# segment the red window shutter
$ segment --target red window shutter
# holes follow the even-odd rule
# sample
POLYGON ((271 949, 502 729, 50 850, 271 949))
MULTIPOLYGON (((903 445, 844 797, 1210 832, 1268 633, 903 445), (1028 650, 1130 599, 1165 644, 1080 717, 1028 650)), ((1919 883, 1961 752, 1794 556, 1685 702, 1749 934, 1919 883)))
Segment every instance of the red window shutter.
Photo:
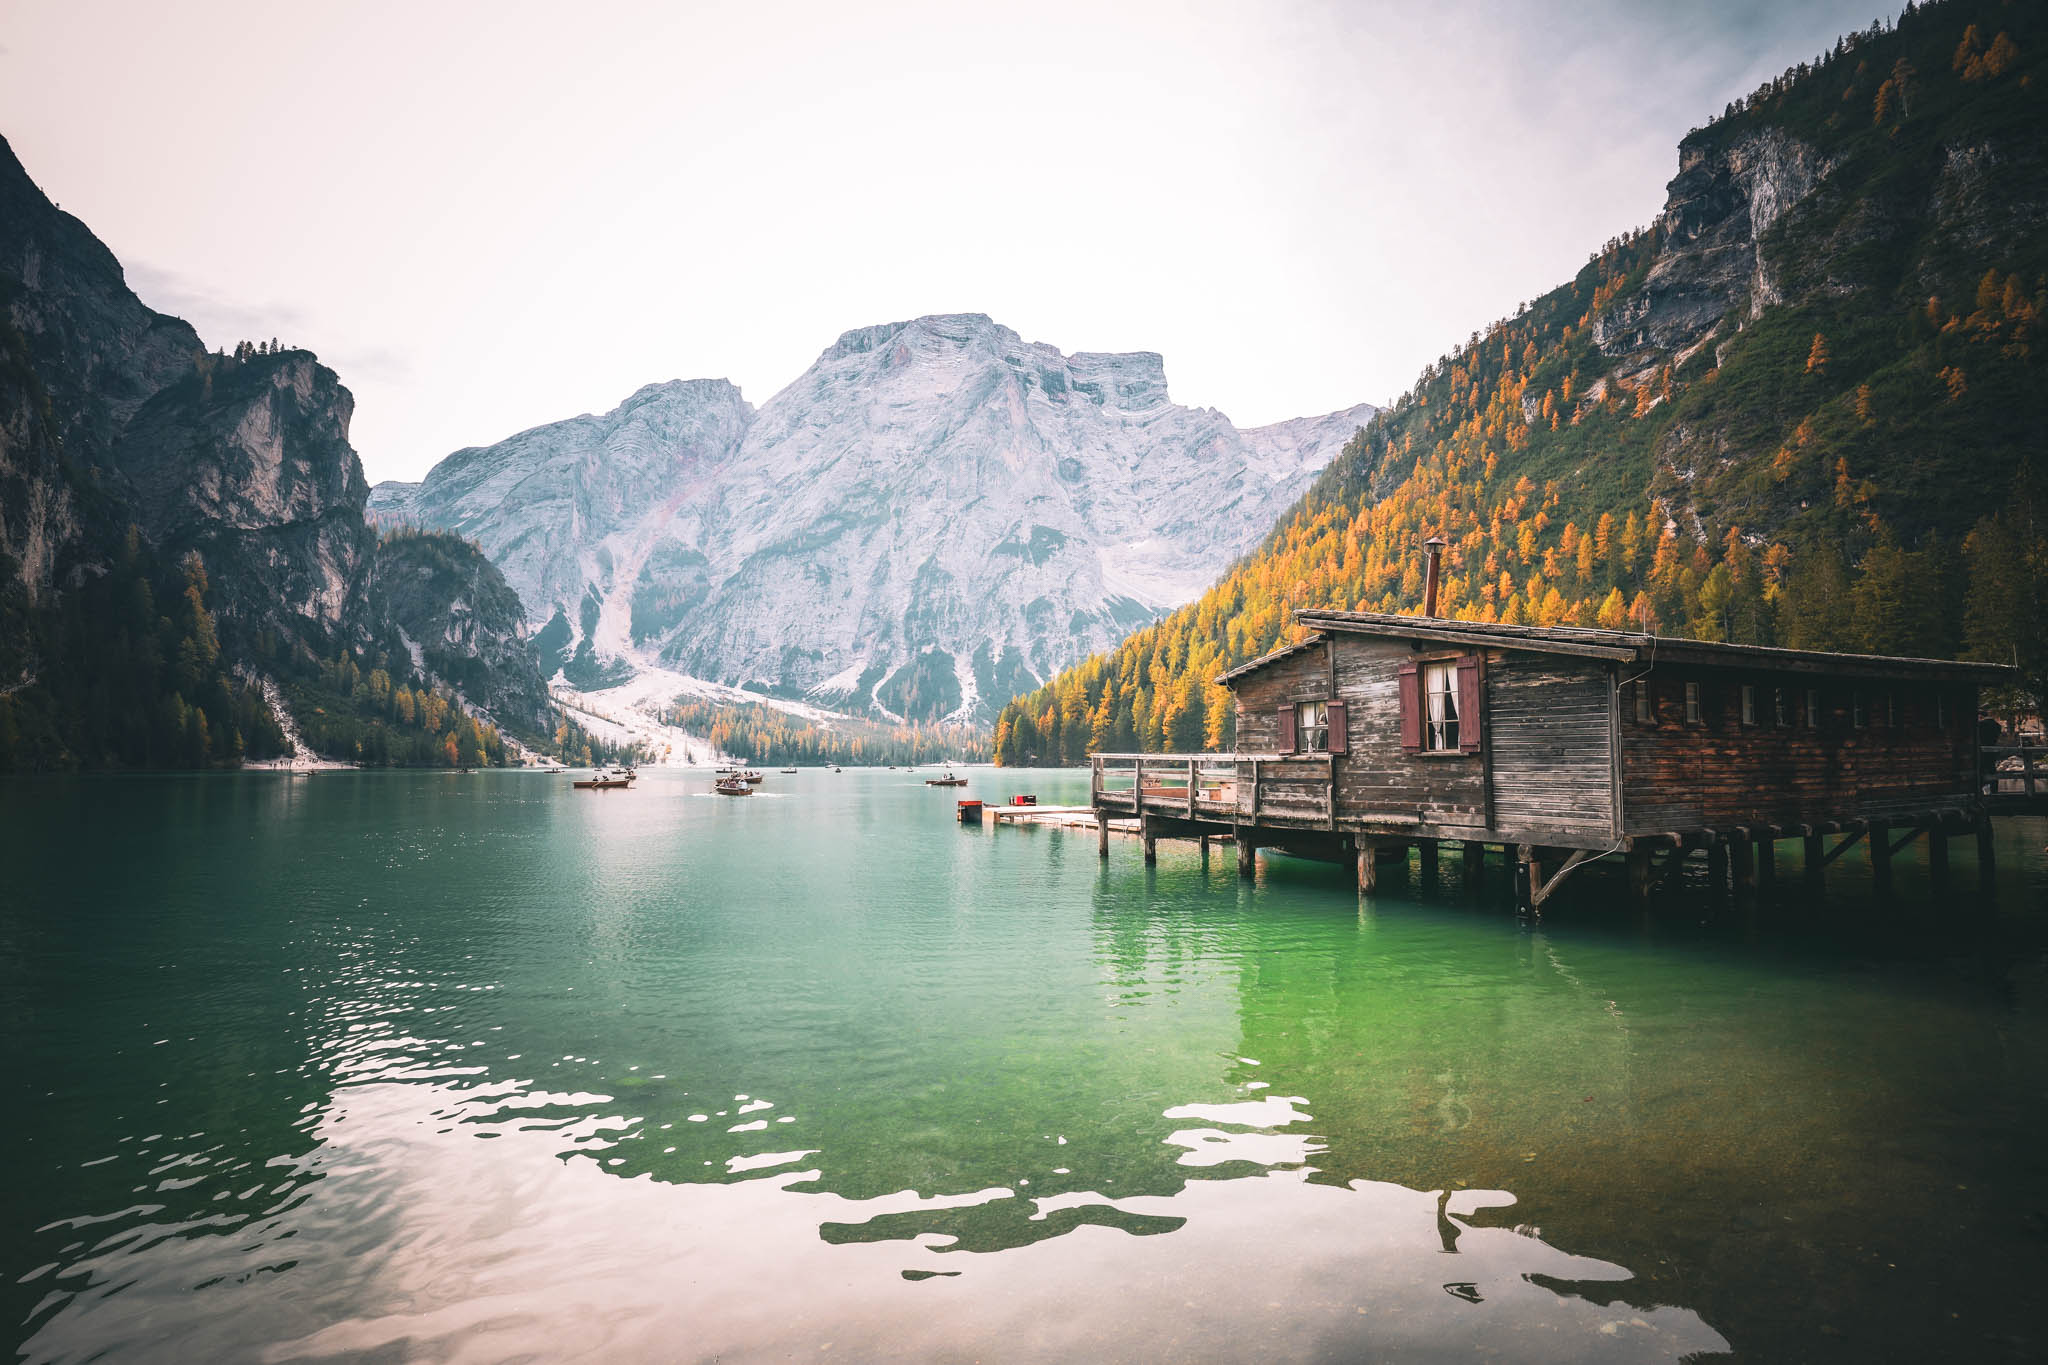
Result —
POLYGON ((1345 703, 1332 701, 1327 706, 1328 724, 1328 751, 1332 754, 1345 754, 1348 750, 1348 723, 1345 703))
POLYGON ((1419 753, 1422 748, 1422 709, 1417 661, 1408 661, 1399 666, 1399 684, 1401 742, 1403 750, 1408 753, 1419 753))
POLYGON ((1292 704, 1280 708, 1278 713, 1279 725, 1279 753, 1293 754, 1297 748, 1297 714, 1292 704))
POLYGON ((1482 748, 1481 657, 1476 655, 1466 655, 1457 659, 1457 665, 1460 751, 1466 753, 1478 753, 1482 748))

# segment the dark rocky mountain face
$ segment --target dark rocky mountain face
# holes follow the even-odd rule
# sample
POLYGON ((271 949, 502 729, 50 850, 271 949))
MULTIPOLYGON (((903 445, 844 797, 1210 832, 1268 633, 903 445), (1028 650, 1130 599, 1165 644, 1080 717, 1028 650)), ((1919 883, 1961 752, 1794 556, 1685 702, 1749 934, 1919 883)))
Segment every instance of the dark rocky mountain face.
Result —
POLYGON ((519 718, 545 714, 548 701, 525 625, 523 605, 500 571, 474 544, 447 533, 395 531, 376 544, 369 577, 368 618, 385 636, 379 641, 388 657, 410 661, 415 672, 444 681, 474 706, 493 716, 519 718))
POLYGON ((196 550, 208 564, 222 598, 218 609, 225 620, 282 626, 322 650, 337 642, 360 613, 376 537, 363 518, 368 488, 346 435, 354 400, 334 374, 303 350, 236 361, 208 356, 144 403, 124 426, 108 460, 119 481, 123 506, 152 543, 177 556, 196 550))
POLYGON ((118 262, 81 222, 53 207, 0 140, 0 699, 0 765, 162 761, 228 762, 242 754, 232 713, 254 673, 279 674, 290 699, 294 674, 314 675, 321 662, 362 655, 360 667, 458 689, 515 732, 532 736, 548 728, 544 693, 516 596, 461 542, 385 551, 364 515, 369 490, 347 435, 354 400, 335 374, 302 349, 210 354, 187 323, 149 310, 128 288, 118 262), (205 749, 123 740, 93 675, 110 655, 79 635, 102 627, 74 617, 82 588, 113 573, 149 601, 116 628, 191 641, 197 664, 164 674, 166 715, 204 710, 213 720, 205 749), (195 586, 199 596, 182 625, 162 608, 195 586), (393 643, 401 629, 423 647, 417 660, 393 643), (437 567, 423 578, 415 571, 430 557, 437 567))

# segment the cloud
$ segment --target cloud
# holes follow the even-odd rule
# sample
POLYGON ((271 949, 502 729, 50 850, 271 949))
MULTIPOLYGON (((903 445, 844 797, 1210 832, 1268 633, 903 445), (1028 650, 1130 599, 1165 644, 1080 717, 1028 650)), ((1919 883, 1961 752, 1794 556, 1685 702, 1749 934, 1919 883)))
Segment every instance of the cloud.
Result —
POLYGON ((277 338, 298 345, 310 326, 310 318, 297 306, 279 303, 251 303, 205 282, 191 280, 174 272, 140 261, 125 266, 129 285, 149 307, 183 318, 214 346, 231 346, 238 341, 277 338))
POLYGON ((410 385, 416 372, 413 355, 377 342, 358 344, 339 338, 302 307, 281 303, 252 303, 229 292, 147 262, 136 262, 125 269, 129 285, 149 307, 181 317, 193 325, 210 345, 229 348, 239 341, 276 338, 289 345, 312 348, 348 384, 410 385))
POLYGON ((385 385, 410 385, 416 372, 411 354, 377 344, 359 348, 344 346, 323 352, 323 358, 346 383, 365 380, 385 385))

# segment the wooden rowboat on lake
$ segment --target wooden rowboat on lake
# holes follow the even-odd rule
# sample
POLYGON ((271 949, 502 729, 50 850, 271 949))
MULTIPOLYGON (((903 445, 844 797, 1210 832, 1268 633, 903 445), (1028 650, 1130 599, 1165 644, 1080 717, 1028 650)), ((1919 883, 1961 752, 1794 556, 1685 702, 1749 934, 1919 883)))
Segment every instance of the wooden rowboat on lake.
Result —
POLYGON ((598 790, 630 787, 635 775, 629 772, 621 773, 613 773, 598 769, 591 778, 575 780, 571 784, 575 789, 598 790))

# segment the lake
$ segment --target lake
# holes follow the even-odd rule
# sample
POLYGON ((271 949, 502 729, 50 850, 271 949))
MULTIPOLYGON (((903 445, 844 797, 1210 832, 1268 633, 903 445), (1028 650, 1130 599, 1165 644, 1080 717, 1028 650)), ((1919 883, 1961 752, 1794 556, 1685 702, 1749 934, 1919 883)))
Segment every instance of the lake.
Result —
POLYGON ((751 799, 712 796, 707 773, 650 770, 630 792, 583 793, 538 772, 70 777, 0 782, 0 958, 7 1319, 28 1360, 1269 1359, 1327 1360, 2040 1359, 2048 1236, 2048 821, 2001 821, 1997 885, 1980 889, 1966 839, 1948 889, 1931 889, 1917 849, 1897 862, 1895 904, 1873 905, 1857 853, 1833 867, 1828 899, 1809 903, 1792 875, 1762 907, 1720 909, 1688 889, 1632 914, 1604 867, 1570 883, 1540 923, 1518 922, 1500 890, 1392 876, 1363 904, 1346 870, 1270 855, 1242 882, 1231 851, 1164 842, 1156 869, 1124 838, 1100 862, 1092 832, 957 826, 957 796, 1086 801, 1087 774, 976 770, 960 792, 896 771, 774 773, 751 799))

